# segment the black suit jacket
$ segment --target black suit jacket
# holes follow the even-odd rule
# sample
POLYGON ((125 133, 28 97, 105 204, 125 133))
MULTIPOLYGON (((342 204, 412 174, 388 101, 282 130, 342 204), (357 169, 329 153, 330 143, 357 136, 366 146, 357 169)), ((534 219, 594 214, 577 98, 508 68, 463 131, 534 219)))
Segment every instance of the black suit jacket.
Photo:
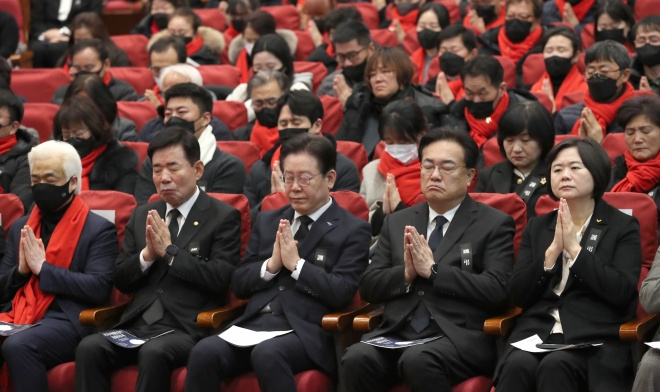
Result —
POLYGON ((100 15, 103 10, 103 0, 72 0, 72 5, 71 10, 67 18, 64 22, 58 20, 58 13, 60 4, 60 0, 32 0, 30 6, 31 39, 37 39, 40 34, 49 29, 56 28, 58 29, 64 26, 68 26, 77 15, 83 12, 94 12, 100 15))
POLYGON ((513 218, 466 195, 433 256, 437 265, 437 276, 433 282, 417 276, 407 292, 404 277, 404 230, 407 225, 413 225, 420 234, 426 235, 429 215, 429 203, 422 203, 407 209, 388 215, 385 219, 375 255, 360 282, 360 292, 362 299, 374 303, 386 303, 382 323, 374 332, 364 335, 364 339, 393 333, 408 321, 408 317, 422 300, 436 322, 457 349, 463 360, 478 368, 485 374, 492 374, 496 361, 495 342, 484 334, 484 320, 500 313, 505 307, 507 296, 507 280, 513 265, 513 238, 515 231, 513 218), (469 243, 472 251, 472 268, 463 267, 460 247, 469 243))
POLYGON ((312 226, 306 238, 299 246, 299 256, 306 260, 297 281, 291 277, 291 272, 284 268, 272 280, 265 282, 260 276, 262 265, 271 255, 280 219, 294 220, 294 210, 290 205, 277 210, 261 212, 254 225, 244 259, 236 270, 232 280, 232 289, 238 298, 250 298, 245 314, 231 324, 238 325, 254 316, 278 295, 286 318, 305 346, 307 354, 314 363, 329 373, 334 373, 336 366, 332 336, 321 328, 323 316, 341 309, 350 303, 358 288, 359 276, 367 268, 371 228, 367 222, 354 216, 342 208, 334 201, 312 226), (325 251, 325 263, 318 262, 316 256, 325 251))
MULTIPOLYGON (((558 307, 565 343, 592 342, 606 342, 601 348, 594 349, 588 363, 589 390, 600 391, 629 391, 632 385, 632 364, 629 344, 619 341, 619 326, 635 317, 637 302, 637 287, 642 261, 639 225, 637 219, 621 212, 601 199, 597 199, 591 220, 581 242, 582 249, 570 270, 570 275, 561 297, 554 294, 553 289, 561 279, 563 256, 559 257, 553 269, 547 273, 544 269, 545 252, 554 239, 557 215, 555 211, 531 220, 524 231, 519 252, 518 260, 510 279, 510 292, 515 304, 524 310, 519 317, 508 341, 516 342, 537 334, 543 340, 547 339, 555 323, 554 319, 548 312, 548 307, 558 307), (596 231, 601 231, 593 253, 588 251, 587 242, 596 231)), ((509 345, 502 358, 502 363, 514 348, 509 345)))
POLYGON ((117 328, 129 326, 158 298, 169 313, 180 323, 179 327, 197 340, 209 334, 197 326, 196 320, 199 312, 211 310, 223 305, 226 291, 236 264, 239 260, 241 218, 238 210, 200 191, 199 196, 189 213, 175 243, 179 250, 170 267, 165 257, 158 257, 150 268, 143 272, 140 267, 140 254, 147 244, 145 238, 147 213, 154 208, 161 217, 165 217, 166 203, 161 200, 139 207, 134 211, 127 225, 121 253, 118 257, 113 278, 115 285, 121 292, 134 294, 132 300, 123 314, 117 328))

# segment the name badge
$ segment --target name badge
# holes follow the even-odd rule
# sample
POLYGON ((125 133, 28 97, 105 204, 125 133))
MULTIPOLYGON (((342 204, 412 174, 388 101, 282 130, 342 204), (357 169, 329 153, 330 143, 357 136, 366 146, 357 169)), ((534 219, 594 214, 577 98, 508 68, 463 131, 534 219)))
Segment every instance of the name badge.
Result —
POLYGON ((191 255, 198 256, 200 252, 200 249, 199 242, 191 242, 189 245, 189 252, 191 255))
POLYGON ((327 250, 325 249, 317 249, 314 258, 314 265, 324 269, 325 267, 327 255, 327 250))
POLYGON ((200 189, 201 190, 205 192, 206 191, 207 183, 206 181, 198 181, 197 184, 200 189))
POLYGON ((601 233, 602 231, 598 229, 592 228, 589 233, 586 244, 586 250, 590 252, 590 253, 594 253, 595 250, 599 241, 600 241, 601 233))
POLYGON ((523 201, 527 204, 529 200, 540 183, 540 179, 537 177, 531 177, 529 181, 522 191, 519 195, 523 201))
POLYGON ((472 272, 473 268, 473 260, 471 247, 471 243, 464 244, 460 244, 461 258, 462 262, 461 263, 461 271, 472 272))

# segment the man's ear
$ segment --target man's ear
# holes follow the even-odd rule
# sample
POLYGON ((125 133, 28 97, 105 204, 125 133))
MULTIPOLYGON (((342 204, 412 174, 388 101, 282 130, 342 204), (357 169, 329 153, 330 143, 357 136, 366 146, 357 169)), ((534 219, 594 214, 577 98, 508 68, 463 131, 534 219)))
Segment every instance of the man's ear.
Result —
POLYGON ((14 135, 18 130, 20 127, 20 123, 17 121, 15 121, 11 124, 10 135, 14 135))
POLYGON ((630 69, 626 69, 622 72, 623 82, 624 83, 628 81, 631 74, 631 73, 630 69))
POLYGON ((206 112, 205 114, 204 112, 203 119, 204 125, 207 126, 210 124, 212 118, 212 114, 210 112, 206 112))
POLYGON ((506 82, 503 81, 500 85, 499 89, 502 95, 505 91, 506 93, 507 87, 506 82))
POLYGON ((468 179, 467 183, 468 187, 469 187, 476 174, 476 170, 473 168, 469 169, 467 169, 467 175, 468 179))
POLYGON ((468 55, 465 60, 466 62, 470 60, 476 58, 474 57, 478 56, 478 50, 479 49, 475 48, 473 50, 468 53, 468 55))
POLYGON ((337 176, 337 174, 335 170, 331 170, 326 174, 326 178, 328 182, 328 186, 331 190, 334 186, 337 176))
POLYGON ((196 181, 199 181, 201 178, 204 172, 204 163, 200 160, 198 160, 193 166, 194 171, 195 169, 195 175, 196 181))
POLYGON ((75 191, 78 187, 79 186, 78 182, 78 178, 77 176, 73 176, 70 181, 69 184, 69 192, 71 193, 75 193, 75 191))
POLYGON ((312 126, 310 129, 309 133, 313 134, 317 134, 317 135, 321 133, 322 125, 323 125, 323 121, 322 119, 318 119, 312 126))
POLYGON ((373 54, 375 50, 375 46, 373 42, 370 42, 369 46, 368 47, 368 57, 369 57, 373 54))
POLYGON ((104 70, 104 76, 106 72, 108 72, 111 65, 110 59, 106 59, 103 63, 102 69, 104 70))

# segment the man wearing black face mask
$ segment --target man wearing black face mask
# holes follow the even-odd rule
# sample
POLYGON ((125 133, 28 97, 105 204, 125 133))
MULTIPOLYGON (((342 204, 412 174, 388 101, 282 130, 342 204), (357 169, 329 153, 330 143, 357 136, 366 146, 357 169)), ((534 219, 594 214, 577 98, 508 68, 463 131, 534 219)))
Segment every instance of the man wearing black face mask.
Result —
POLYGON ((630 34, 635 46, 637 56, 632 60, 630 82, 635 88, 641 90, 651 90, 660 96, 660 16, 655 15, 644 18, 634 25, 630 34))
POLYGON ((141 34, 149 38, 154 34, 167 29, 169 18, 176 9, 189 5, 187 0, 154 0, 148 3, 150 6, 148 14, 132 29, 131 34, 141 34))
MULTIPOLYGON (((284 185, 281 180, 281 173, 279 164, 280 148, 283 141, 301 133, 321 134, 323 123, 323 106, 319 98, 309 91, 301 90, 287 91, 280 97, 277 103, 277 109, 279 138, 276 144, 258 161, 251 168, 243 193, 249 200, 253 219, 260 209, 260 204, 264 197, 271 193, 284 190, 284 185)), ((350 159, 338 152, 336 168, 337 179, 331 191, 344 190, 359 192, 360 184, 359 174, 355 165, 350 159)), ((335 138, 327 133, 322 135, 328 139, 336 146, 335 138)))
MULTIPOLYGON (((325 16, 323 26, 328 38, 330 42, 326 41, 320 31, 315 32, 311 28, 310 33, 316 47, 312 53, 308 56, 307 61, 323 63, 327 70, 329 75, 334 73, 338 65, 335 55, 335 48, 332 42, 335 32, 338 31, 338 26, 349 21, 363 22, 362 16, 356 7, 340 7, 328 12, 325 16)), ((325 87, 332 93, 332 79, 330 79, 329 87, 325 87)))
POLYGON ((94 332, 92 328, 82 326, 78 320, 82 310, 107 304, 112 288, 112 273, 118 253, 118 241, 116 228, 112 223, 92 212, 79 196, 82 167, 78 153, 70 144, 59 141, 48 141, 33 148, 28 155, 33 196, 36 205, 28 215, 15 221, 8 234, 7 252, 0 265, 1 302, 5 304, 0 311, 0 320, 16 324, 41 324, 10 336, 2 342, 1 355, 15 392, 48 391, 47 369, 74 360, 76 347, 82 338, 94 332))
POLYGON ((416 26, 417 36, 420 47, 413 52, 410 57, 416 69, 416 73, 411 83, 422 85, 427 82, 431 73, 431 63, 438 54, 439 50, 439 37, 443 29, 447 28, 450 23, 449 13, 447 9, 444 5, 435 3, 428 3, 421 7, 416 26))

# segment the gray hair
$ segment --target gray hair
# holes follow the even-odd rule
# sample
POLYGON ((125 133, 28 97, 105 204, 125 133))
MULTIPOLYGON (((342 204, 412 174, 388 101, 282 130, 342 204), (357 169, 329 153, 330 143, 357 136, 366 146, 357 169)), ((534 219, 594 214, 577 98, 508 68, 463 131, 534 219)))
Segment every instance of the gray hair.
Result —
POLYGON ((203 86, 203 79, 200 72, 194 67, 188 64, 176 64, 163 68, 161 71, 159 82, 159 87, 162 92, 162 84, 168 74, 174 72, 186 77, 190 79, 191 83, 199 86, 203 86))
POLYGON ((28 155, 28 160, 31 173, 35 161, 49 158, 56 156, 61 158, 62 170, 64 171, 66 178, 77 177, 78 181, 78 185, 75 191, 75 195, 80 193, 82 176, 82 165, 80 157, 75 148, 70 144, 66 142, 53 140, 49 140, 32 148, 28 155))
POLYGON ((260 71, 253 76, 249 81, 247 85, 248 96, 250 96, 253 89, 263 86, 273 81, 277 82, 279 87, 282 92, 286 91, 290 86, 290 82, 288 77, 283 73, 276 70, 266 69, 260 71))

